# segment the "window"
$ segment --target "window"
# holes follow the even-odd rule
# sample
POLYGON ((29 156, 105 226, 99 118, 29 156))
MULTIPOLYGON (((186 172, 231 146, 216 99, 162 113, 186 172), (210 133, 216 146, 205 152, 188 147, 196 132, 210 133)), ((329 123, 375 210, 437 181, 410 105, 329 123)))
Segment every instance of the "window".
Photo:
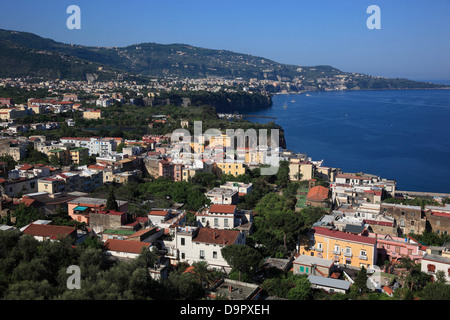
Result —
POLYGON ((213 258, 216 259, 217 259, 217 251, 213 251, 213 258))
POLYGON ((205 259, 205 254, 204 250, 200 250, 200 259, 205 259))
POLYGON ((185 238, 181 238, 180 242, 181 240, 181 245, 183 245, 184 247, 185 243, 185 238))
POLYGON ((432 264, 428 264, 427 267, 427 271, 430 272, 435 272, 436 267, 434 267, 436 266, 432 264))
POLYGON ((317 251, 323 251, 323 248, 322 243, 318 243, 317 246, 317 251))
POLYGON ((229 227, 228 223, 228 219, 224 219, 224 227, 229 227))
POLYGON ((340 254, 340 246, 339 245, 335 245, 334 248, 334 249, 333 253, 338 254, 340 254))
POLYGON ((214 218, 214 227, 218 227, 219 225, 218 218, 214 218))
POLYGON ((352 251, 350 247, 347 247, 346 246, 344 255, 348 257, 351 257, 352 255, 352 251))
POLYGON ((185 259, 185 254, 183 251, 181 254, 181 258, 184 259, 185 259))

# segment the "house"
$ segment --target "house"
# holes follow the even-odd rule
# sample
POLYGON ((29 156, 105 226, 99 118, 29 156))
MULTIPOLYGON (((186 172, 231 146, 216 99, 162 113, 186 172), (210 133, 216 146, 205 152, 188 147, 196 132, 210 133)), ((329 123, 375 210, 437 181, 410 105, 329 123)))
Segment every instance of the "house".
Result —
POLYGON ((147 242, 133 241, 122 240, 114 239, 108 239, 104 244, 107 253, 113 256, 120 258, 129 258, 134 259, 139 256, 143 249, 149 250, 152 244, 147 242))
POLYGON ((231 229, 236 227, 240 224, 237 218, 237 210, 236 205, 222 205, 214 204, 208 209, 202 210, 196 213, 197 220, 197 224, 202 227, 208 227, 223 229, 231 229))
POLYGON ((229 272, 231 268, 221 254, 221 249, 226 246, 234 244, 239 245, 245 245, 246 234, 233 230, 226 230, 210 228, 194 227, 189 227, 173 226, 171 235, 173 240, 163 242, 167 251, 167 257, 171 259, 173 264, 180 262, 186 262, 190 264, 201 261, 206 261, 209 268, 229 272))
MULTIPOLYGON (((71 218, 79 222, 84 222, 89 225, 90 214, 93 212, 103 211, 105 208, 107 200, 98 198, 86 197, 78 197, 74 199, 67 202, 68 208, 68 213, 71 218)), ((117 200, 118 207, 118 211, 125 212, 128 210, 128 202, 126 201, 117 200)))
POLYGON ((102 117, 102 111, 98 109, 93 109, 95 110, 87 110, 83 112, 83 118, 89 120, 94 120, 101 119, 102 117))
POLYGON ((345 294, 349 290, 351 283, 350 281, 343 280, 313 275, 312 274, 308 276, 308 281, 311 283, 311 287, 315 289, 322 289, 330 293, 343 293, 345 294))
POLYGON ((205 193, 206 197, 210 200, 212 204, 225 205, 237 205, 239 200, 239 196, 238 191, 230 189, 216 187, 212 189, 205 193))
POLYGON ((351 268, 360 269, 363 265, 367 270, 376 264, 377 252, 377 239, 373 237, 363 236, 335 230, 323 227, 315 227, 310 230, 308 243, 300 247, 299 253, 303 255, 307 255, 319 257, 325 259, 333 260, 337 264, 351 268))
POLYGON ((310 189, 307 194, 306 199, 306 205, 309 206, 325 208, 329 208, 331 207, 330 196, 329 197, 330 192, 328 188, 321 186, 315 186, 310 189))
POLYGON ((249 184, 238 182, 229 181, 224 184, 220 186, 220 188, 225 189, 229 189, 235 191, 237 191, 239 196, 243 196, 251 193, 253 185, 251 184, 253 183, 247 183, 249 184))
POLYGON ((408 258, 419 264, 425 253, 426 247, 417 241, 409 237, 397 237, 389 235, 374 234, 370 234, 370 236, 377 236, 377 255, 378 253, 377 261, 382 262, 388 259, 391 261, 398 261, 404 258, 408 258))
POLYGON ((421 266, 421 271, 426 273, 433 277, 433 280, 436 280, 436 276, 438 271, 443 271, 447 285, 450 283, 450 244, 438 247, 434 246, 427 247, 426 254, 422 257, 421 266))
POLYGON ((172 213, 171 209, 153 209, 148 213, 148 217, 150 221, 154 226, 158 226, 164 222, 168 220, 172 213))
POLYGON ((331 275, 331 274, 334 269, 334 261, 313 256, 303 255, 299 255, 293 262, 293 274, 301 274, 314 275, 323 277, 327 277, 331 275))
POLYGON ((260 293, 262 290, 259 285, 223 278, 215 284, 212 288, 208 290, 207 299, 215 299, 219 297, 228 299, 229 300, 258 300, 260 296, 260 293))
POLYGON ((77 237, 77 233, 76 228, 72 227, 61 226, 46 224, 42 224, 32 223, 26 227, 23 231, 24 234, 30 235, 39 241, 44 241, 48 240, 52 241, 61 239, 69 237, 73 238, 75 240, 77 237))

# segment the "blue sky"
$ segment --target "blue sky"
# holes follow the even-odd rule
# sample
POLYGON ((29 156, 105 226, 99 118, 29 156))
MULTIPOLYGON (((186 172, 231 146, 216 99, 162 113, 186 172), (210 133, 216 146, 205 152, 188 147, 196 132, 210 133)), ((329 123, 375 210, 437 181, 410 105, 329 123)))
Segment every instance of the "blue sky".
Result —
POLYGON ((54 1, 18 0, 0 4, 0 28, 31 32, 44 37, 67 43, 101 46, 124 46, 145 42, 170 43, 184 43, 212 49, 225 49, 264 57, 283 63, 302 65, 331 65, 347 72, 359 72, 378 76, 410 78, 416 80, 431 80, 450 79, 450 0, 419 1, 411 0, 308 0, 271 0, 230 0, 226 1, 198 0, 138 0, 134 1, 102 0, 64 0, 54 1), (73 4, 81 8, 81 30, 70 30, 66 27, 67 7, 73 4), (365 26, 370 14, 366 13, 367 6, 375 4, 381 8, 381 30, 370 30, 365 26))

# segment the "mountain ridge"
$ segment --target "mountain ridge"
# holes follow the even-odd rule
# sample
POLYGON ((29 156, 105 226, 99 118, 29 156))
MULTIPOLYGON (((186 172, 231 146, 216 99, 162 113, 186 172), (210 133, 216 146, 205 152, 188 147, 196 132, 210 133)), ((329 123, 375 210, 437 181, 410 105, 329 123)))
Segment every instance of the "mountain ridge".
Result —
POLYGON ((346 85, 350 88, 366 89, 395 88, 424 88, 443 87, 447 86, 396 78, 384 78, 342 71, 329 65, 305 66, 279 63, 270 59, 249 54, 239 53, 224 49, 220 50, 203 48, 181 43, 167 44, 160 44, 152 42, 139 43, 121 47, 112 47, 90 46, 63 43, 28 32, 0 29, 0 70, 0 76, 5 77, 9 76, 18 77, 27 75, 40 76, 47 74, 53 77, 75 78, 80 80, 88 74, 95 74, 100 79, 104 78, 131 77, 136 79, 154 77, 197 78, 217 77, 233 79, 234 78, 281 81, 306 84, 320 87, 319 83, 330 78, 341 77, 350 78, 346 85), (49 60, 42 57, 44 53, 53 57, 57 63, 53 69, 49 60), (43 71, 41 63, 45 61, 43 71), (25 60, 26 67, 21 66, 25 60))

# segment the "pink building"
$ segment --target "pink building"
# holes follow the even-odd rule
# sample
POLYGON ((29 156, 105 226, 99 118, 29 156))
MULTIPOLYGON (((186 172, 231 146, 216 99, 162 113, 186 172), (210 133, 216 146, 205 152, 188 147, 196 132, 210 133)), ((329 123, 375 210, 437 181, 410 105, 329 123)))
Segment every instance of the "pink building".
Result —
MULTIPOLYGON (((85 197, 81 197, 75 199, 68 202, 68 213, 71 218, 79 222, 84 222, 89 225, 90 213, 97 213, 105 210, 106 203, 106 199, 102 199, 85 197)), ((118 211, 123 212, 127 212, 128 208, 128 201, 123 201, 117 200, 118 206, 118 211)))
POLYGON ((407 257, 414 261, 414 262, 419 263, 424 255, 426 251, 426 247, 421 244, 417 241, 409 237, 393 237, 389 235, 370 234, 369 236, 373 237, 377 237, 377 243, 378 261, 383 261, 387 259, 394 261, 402 258, 407 257))

